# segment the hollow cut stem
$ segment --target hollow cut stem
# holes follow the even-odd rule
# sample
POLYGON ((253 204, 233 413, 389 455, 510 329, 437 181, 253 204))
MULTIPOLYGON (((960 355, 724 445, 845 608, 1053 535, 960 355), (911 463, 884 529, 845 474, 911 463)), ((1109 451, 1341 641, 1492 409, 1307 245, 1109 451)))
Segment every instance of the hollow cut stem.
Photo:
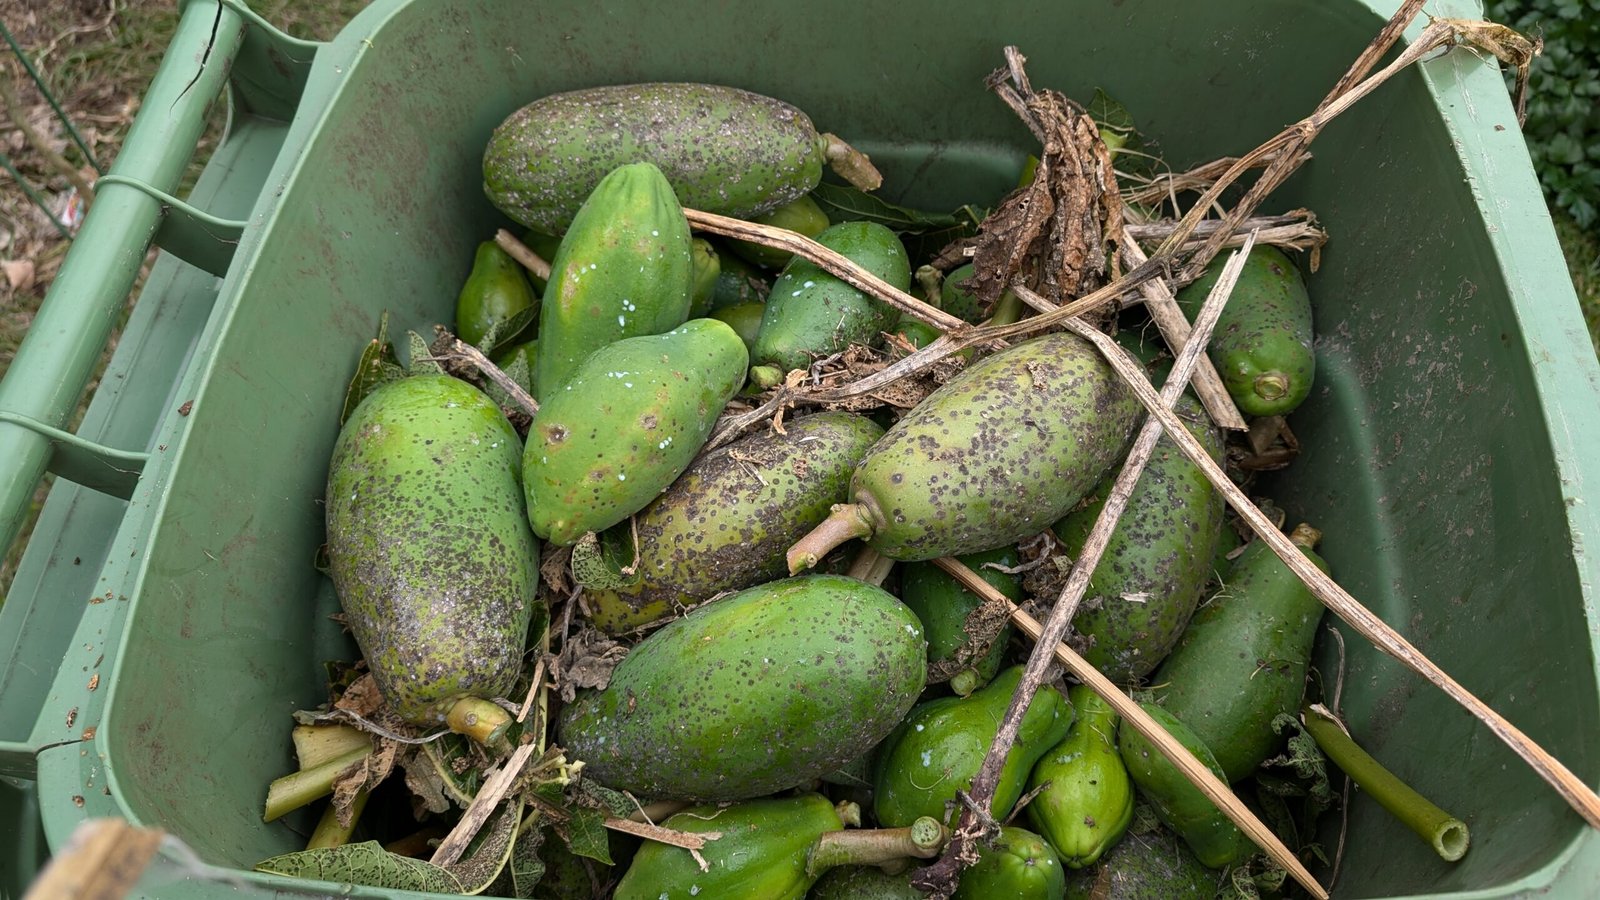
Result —
POLYGON ((1470 834, 1466 824, 1435 805, 1389 771, 1355 742, 1325 708, 1318 704, 1308 704, 1301 711, 1302 723, 1324 753, 1363 790, 1392 815, 1434 848, 1443 860, 1454 862, 1462 858, 1470 845, 1470 834))
POLYGON ((808 855, 807 874, 819 875, 834 867, 842 865, 874 865, 905 858, 932 858, 941 851, 949 837, 948 829, 930 817, 920 817, 909 826, 900 828, 833 831, 826 832, 819 837, 808 855))

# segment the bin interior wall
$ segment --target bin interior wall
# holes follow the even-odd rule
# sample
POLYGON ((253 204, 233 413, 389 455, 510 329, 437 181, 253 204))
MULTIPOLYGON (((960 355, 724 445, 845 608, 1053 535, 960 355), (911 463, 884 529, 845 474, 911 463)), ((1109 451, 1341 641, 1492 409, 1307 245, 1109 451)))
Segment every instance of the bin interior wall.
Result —
MULTIPOLYGON (((304 162, 281 196, 248 273, 236 269, 222 299, 230 317, 198 401, 157 530, 103 735, 115 789, 134 818, 170 829, 211 862, 242 867, 302 845, 303 835, 259 822, 266 783, 291 769, 289 713, 323 702, 323 660, 354 655, 334 622, 331 585, 310 566, 323 535, 321 498, 345 383, 384 309, 394 334, 448 321, 475 244, 505 223, 481 195, 478 164, 490 130, 519 105, 555 90, 643 80, 711 80, 779 96, 808 111, 818 124, 874 152, 895 198, 935 208, 995 201, 1011 184, 1033 140, 982 83, 1008 42, 1021 45, 1034 84, 1086 99, 1100 85, 1123 103, 1175 164, 1241 153, 1311 109, 1382 23, 1362 5, 1265 0, 1228 4, 927 2, 909 19, 903 5, 818 1, 806 13, 758 16, 750 3, 706 3, 691 17, 674 5, 550 1, 533 4, 417 0, 390 15, 375 7, 340 38, 338 56, 357 63, 313 76, 345 81, 319 131, 297 122, 304 162)), ((1317 157, 1271 205, 1314 208, 1334 236, 1312 285, 1318 315, 1320 386, 1292 422, 1307 451, 1276 494, 1292 516, 1319 524, 1336 578, 1591 782, 1597 769, 1595 671, 1567 534, 1538 513, 1560 507, 1553 475, 1531 462, 1550 459, 1545 423, 1538 420, 1514 312, 1445 125, 1415 71, 1380 90, 1316 143, 1317 157)), ((1496 885, 1539 868, 1575 836, 1579 821, 1483 728, 1350 635, 1345 700, 1352 725, 1386 763, 1472 823, 1475 849, 1449 868, 1369 805, 1356 807, 1340 888, 1351 897, 1496 885)))

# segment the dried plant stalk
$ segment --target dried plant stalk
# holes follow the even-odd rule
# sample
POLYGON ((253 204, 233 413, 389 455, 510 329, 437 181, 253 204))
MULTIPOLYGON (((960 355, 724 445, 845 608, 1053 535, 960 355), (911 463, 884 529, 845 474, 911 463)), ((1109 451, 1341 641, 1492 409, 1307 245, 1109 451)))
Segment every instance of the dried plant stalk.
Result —
MULTIPOLYGON (((1198 358, 1192 385, 1199 399, 1212 419, 1219 425, 1230 430, 1241 431, 1248 427, 1209 357, 1203 355, 1198 358)), ((1192 328, 1164 280, 1154 279, 1142 287, 1146 307, 1169 347, 1176 353, 1181 353, 1189 341, 1192 328)), ((1137 266, 1149 260, 1126 229, 1121 239, 1121 251, 1129 266, 1137 266)))

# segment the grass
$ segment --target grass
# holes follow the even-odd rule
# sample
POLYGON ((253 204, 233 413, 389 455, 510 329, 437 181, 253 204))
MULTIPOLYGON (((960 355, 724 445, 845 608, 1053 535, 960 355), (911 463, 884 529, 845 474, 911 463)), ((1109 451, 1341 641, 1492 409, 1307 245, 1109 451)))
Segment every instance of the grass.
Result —
POLYGON ((1600 234, 1580 228, 1569 216, 1558 212, 1554 214, 1556 229, 1585 322, 1588 328, 1592 343, 1600 354, 1600 234))

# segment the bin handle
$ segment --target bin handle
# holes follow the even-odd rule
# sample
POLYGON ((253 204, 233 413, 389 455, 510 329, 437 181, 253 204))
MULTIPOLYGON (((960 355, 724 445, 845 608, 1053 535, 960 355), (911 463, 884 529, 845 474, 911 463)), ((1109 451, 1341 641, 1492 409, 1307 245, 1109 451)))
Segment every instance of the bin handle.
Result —
POLYGON ((267 53, 303 69, 319 45, 291 38, 275 31, 238 0, 187 0, 172 40, 119 153, 59 271, 0 385, 0 551, 10 548, 20 530, 37 485, 47 469, 92 488, 127 498, 131 493, 140 453, 103 447, 64 432, 150 247, 154 244, 217 276, 226 272, 244 223, 218 219, 172 197, 202 135, 211 101, 220 93, 251 31, 267 37, 267 53))

